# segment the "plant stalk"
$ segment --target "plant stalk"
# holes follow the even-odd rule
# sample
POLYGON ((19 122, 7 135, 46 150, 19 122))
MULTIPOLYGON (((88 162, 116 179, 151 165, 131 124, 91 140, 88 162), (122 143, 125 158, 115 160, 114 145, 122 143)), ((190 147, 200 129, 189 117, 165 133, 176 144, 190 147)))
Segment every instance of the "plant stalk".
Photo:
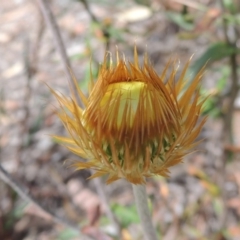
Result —
POLYGON ((145 185, 136 185, 132 184, 133 190, 134 195, 137 209, 140 219, 142 227, 145 240, 159 240, 157 236, 156 231, 153 225, 150 213, 148 206, 148 202, 146 190, 145 185))

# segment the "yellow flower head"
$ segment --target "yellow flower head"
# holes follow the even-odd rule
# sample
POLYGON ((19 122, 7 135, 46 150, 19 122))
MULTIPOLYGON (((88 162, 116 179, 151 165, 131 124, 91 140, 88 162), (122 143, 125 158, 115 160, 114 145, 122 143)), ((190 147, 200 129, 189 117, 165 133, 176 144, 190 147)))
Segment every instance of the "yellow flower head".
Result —
POLYGON ((73 165, 78 169, 92 168, 97 172, 90 177, 92 178, 108 174, 109 176, 107 182, 110 183, 118 179, 123 178, 134 184, 141 184, 145 182, 145 177, 150 177, 155 175, 168 176, 169 167, 178 164, 194 145, 194 141, 198 135, 206 119, 199 121, 201 110, 204 100, 200 98, 199 87, 202 71, 198 73, 190 85, 186 87, 185 75, 189 64, 188 62, 179 76, 177 81, 176 76, 177 71, 173 63, 169 62, 160 77, 148 62, 149 57, 145 56, 143 67, 139 67, 137 51, 135 46, 133 63, 118 58, 118 51, 116 55, 116 64, 112 63, 111 56, 109 65, 107 54, 101 67, 96 83, 91 79, 88 99, 84 95, 76 84, 78 93, 85 107, 84 110, 79 106, 74 93, 70 99, 53 92, 63 108, 58 114, 69 134, 69 138, 61 137, 54 137, 65 145, 69 150, 83 158, 89 159, 85 162, 77 162, 73 165), (168 77, 165 76, 171 67, 172 69, 168 77))

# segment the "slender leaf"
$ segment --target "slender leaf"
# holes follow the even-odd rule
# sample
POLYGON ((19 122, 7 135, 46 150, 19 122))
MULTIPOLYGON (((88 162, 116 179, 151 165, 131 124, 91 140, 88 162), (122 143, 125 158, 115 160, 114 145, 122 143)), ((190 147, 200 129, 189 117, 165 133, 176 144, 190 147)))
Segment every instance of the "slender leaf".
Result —
POLYGON ((181 14, 182 13, 172 12, 170 11, 166 13, 168 18, 173 22, 182 28, 186 30, 189 30, 190 31, 194 29, 194 25, 192 21, 190 20, 192 19, 187 19, 187 15, 181 14))
POLYGON ((240 49, 237 48, 226 43, 220 42, 219 42, 212 45, 204 52, 200 58, 196 60, 189 70, 194 77, 197 73, 198 73, 200 69, 204 67, 204 65, 213 63, 214 62, 222 59, 226 57, 230 56, 234 54, 238 54, 240 53, 240 49))

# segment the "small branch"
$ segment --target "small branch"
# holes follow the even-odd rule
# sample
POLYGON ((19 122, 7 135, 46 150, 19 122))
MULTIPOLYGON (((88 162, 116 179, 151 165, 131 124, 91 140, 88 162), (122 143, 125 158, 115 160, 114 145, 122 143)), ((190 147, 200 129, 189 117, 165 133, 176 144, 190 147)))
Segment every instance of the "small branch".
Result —
POLYGON ((71 75, 72 70, 70 62, 67 55, 63 41, 60 33, 59 28, 57 24, 53 14, 50 8, 49 3, 48 1, 44 0, 38 0, 40 7, 46 22, 51 31, 53 38, 55 42, 55 45, 59 53, 60 57, 61 58, 65 73, 68 78, 68 80, 72 89, 76 92, 74 84, 72 80, 72 73, 71 75))
POLYGON ((110 43, 111 37, 109 33, 108 26, 101 23, 93 13, 90 8, 88 4, 87 0, 77 0, 83 4, 90 17, 92 21, 98 24, 101 28, 101 30, 105 39, 106 43, 105 41, 105 50, 106 52, 110 50, 110 43))
POLYGON ((233 144, 233 135, 232 124, 233 120, 234 104, 237 97, 238 91, 238 84, 237 65, 236 54, 233 54, 230 58, 231 75, 232 85, 230 91, 230 98, 226 114, 225 115, 225 127, 227 134, 227 141, 231 144, 233 144))
POLYGON ((0 179, 10 186, 15 192, 17 192, 20 197, 26 201, 34 205, 42 211, 51 217, 52 220, 56 223, 68 228, 70 228, 80 233, 80 228, 76 226, 74 226, 67 222, 67 221, 60 218, 53 213, 41 206, 38 202, 28 195, 28 190, 19 185, 5 169, 0 165, 0 179))
MULTIPOLYGON (((237 97, 238 91, 239 89, 238 84, 237 61, 237 54, 232 54, 229 59, 229 63, 231 70, 231 85, 229 93, 229 101, 226 112, 224 117, 223 130, 223 141, 225 145, 233 145, 234 140, 232 127, 234 110, 234 104, 237 97)), ((219 185, 223 190, 224 186, 226 177, 226 166, 228 159, 232 156, 233 152, 230 152, 230 156, 227 148, 225 148, 223 152, 222 159, 222 164, 219 170, 220 174, 219 185)), ((219 219, 219 230, 223 230, 226 225, 227 217, 227 203, 226 205, 227 199, 226 192, 224 191, 222 193, 223 209, 222 213, 219 219)), ((226 43, 232 46, 236 47, 237 36, 236 38, 237 33, 235 28, 233 28, 235 36, 234 35, 235 39, 231 41, 231 40, 228 34, 228 28, 227 24, 225 20, 223 20, 223 31, 226 43)), ((225 11, 224 2, 221 0, 220 3, 223 11, 225 11)))
MULTIPOLYGON (((233 138, 232 125, 234 108, 234 104, 237 97, 238 91, 239 90, 238 83, 237 63, 237 53, 236 55, 235 53, 231 55, 229 60, 229 64, 231 68, 231 78, 232 84, 230 90, 230 95, 229 93, 230 98, 228 106, 227 111, 225 114, 224 124, 224 128, 226 137, 226 141, 231 144, 233 144, 233 138)), ((223 29, 225 40, 228 44, 233 46, 236 47, 236 37, 237 33, 235 28, 233 28, 235 36, 235 40, 231 41, 228 35, 228 27, 226 23, 227 22, 223 20, 223 29)), ((224 12, 224 5, 223 0, 221 0, 221 4, 224 12)))
MULTIPOLYGON (((61 35, 53 14, 48 3, 48 1, 44 0, 38 0, 38 2, 40 6, 45 19, 52 33, 58 51, 62 60, 63 65, 65 70, 65 72, 69 79, 71 88, 74 92, 75 96, 77 96, 76 89, 76 88, 72 79, 71 69, 70 62, 66 53, 65 47, 63 43, 61 35)), ((115 220, 114 221, 114 216, 110 208, 108 201, 104 192, 104 188, 99 180, 97 181, 99 182, 95 181, 95 184, 101 199, 106 208, 108 218, 112 221, 115 226, 119 226, 115 220)), ((97 20, 91 12, 86 1, 83 1, 84 5, 87 9, 93 19, 93 20, 97 22, 97 20)), ((118 228, 118 232, 120 231, 119 227, 118 228)), ((79 100, 80 99, 76 97, 76 99, 78 99, 79 100)))
POLYGON ((80 0, 78 1, 82 2, 86 10, 90 16, 93 21, 99 24, 101 23, 99 21, 92 12, 87 2, 87 0, 80 0))
POLYGON ((24 116, 21 120, 20 118, 19 125, 20 129, 19 136, 22 140, 19 144, 16 151, 16 160, 18 166, 21 162, 21 152, 25 145, 28 144, 29 134, 29 126, 30 108, 29 104, 31 99, 32 93, 31 83, 32 77, 35 74, 32 70, 32 66, 29 57, 30 40, 27 37, 24 43, 23 58, 25 70, 26 79, 26 83, 23 100, 24 104, 23 106, 24 116))
POLYGON ((37 71, 39 59, 39 50, 41 46, 41 43, 43 35, 45 30, 45 26, 43 16, 39 7, 37 5, 38 13, 38 22, 39 22, 36 36, 34 40, 33 41, 32 46, 32 50, 30 54, 29 59, 31 62, 31 69, 30 69, 32 74, 36 73, 37 71))
POLYGON ((136 205, 140 219, 142 227, 145 240, 159 240, 159 238, 157 236, 156 231, 153 225, 151 217, 148 206, 148 203, 146 189, 144 185, 136 185, 132 184, 136 205))

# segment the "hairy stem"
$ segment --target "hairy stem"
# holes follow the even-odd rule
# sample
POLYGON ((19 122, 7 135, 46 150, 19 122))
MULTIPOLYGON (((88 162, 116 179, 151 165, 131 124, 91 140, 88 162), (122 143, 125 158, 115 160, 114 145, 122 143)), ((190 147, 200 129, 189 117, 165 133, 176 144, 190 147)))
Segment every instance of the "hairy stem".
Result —
POLYGON ((132 184, 134 194, 136 205, 140 219, 142 227, 145 240, 158 240, 158 239, 155 228, 154 228, 151 217, 150 212, 148 207, 148 203, 146 189, 144 185, 136 185, 132 184))

